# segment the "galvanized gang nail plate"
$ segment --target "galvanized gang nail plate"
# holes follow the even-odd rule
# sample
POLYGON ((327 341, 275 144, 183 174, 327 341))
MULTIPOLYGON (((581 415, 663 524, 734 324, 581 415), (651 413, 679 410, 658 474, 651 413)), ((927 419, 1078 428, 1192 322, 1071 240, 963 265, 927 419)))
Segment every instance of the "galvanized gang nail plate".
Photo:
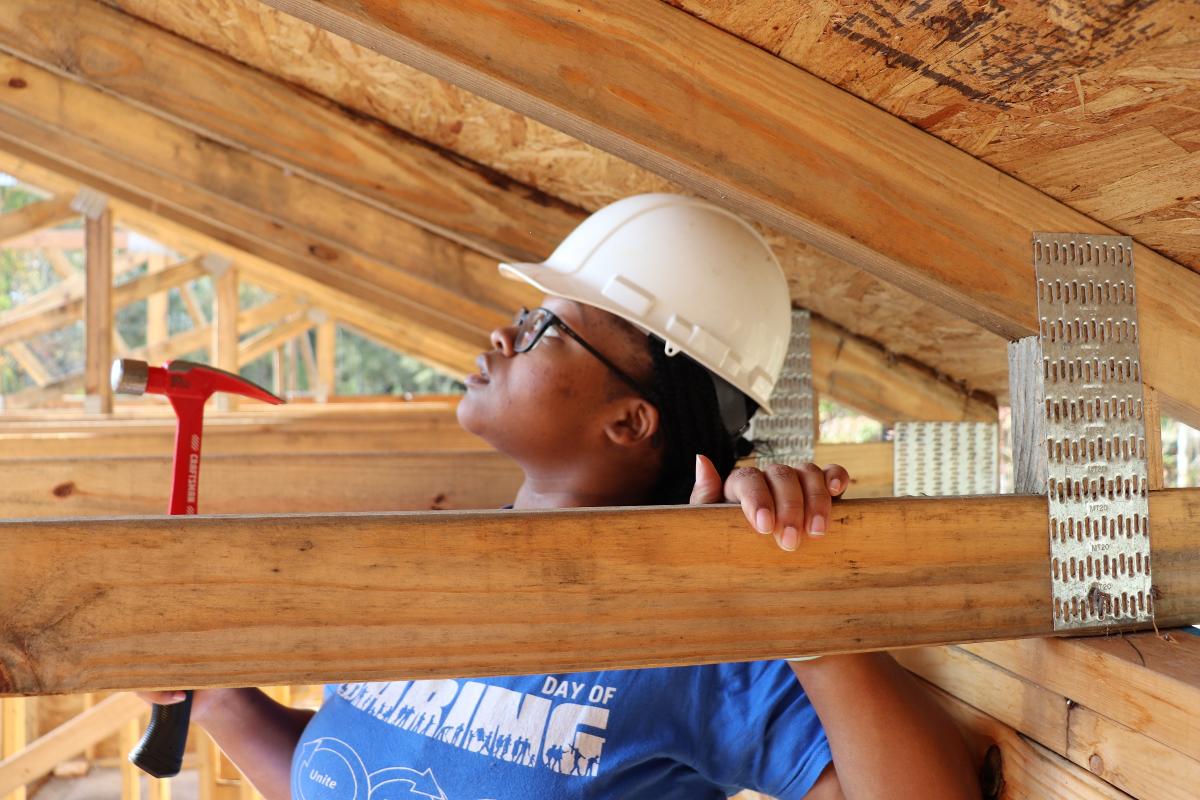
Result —
POLYGON ((1146 448, 1132 244, 1130 237, 1035 233, 1033 238, 1042 349, 1052 585, 1055 630, 1070 630, 1114 623, 1150 621, 1152 614, 1146 448))
POLYGON ((998 490, 998 427, 995 423, 973 422, 899 421, 894 428, 894 496, 933 496, 995 494, 998 490))
POLYGON ((760 467, 775 462, 797 467, 812 462, 814 455, 813 429, 814 421, 810 325, 811 315, 808 310, 793 309, 789 345, 780 377, 773 390, 770 399, 774 415, 756 414, 752 419, 749 435, 766 453, 757 460, 760 467))

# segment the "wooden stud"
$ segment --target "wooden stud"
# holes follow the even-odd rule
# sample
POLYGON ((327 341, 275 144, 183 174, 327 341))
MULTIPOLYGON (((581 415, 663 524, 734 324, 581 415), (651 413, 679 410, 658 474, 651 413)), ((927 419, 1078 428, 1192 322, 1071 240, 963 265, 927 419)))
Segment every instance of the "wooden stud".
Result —
POLYGON ((1014 484, 1014 493, 1045 495, 1048 472, 1048 456, 1044 446, 1045 434, 1043 360, 1040 342, 1036 336, 1029 336, 1008 345, 1014 484))
POLYGON ((326 317, 317 327, 318 389, 318 397, 321 402, 325 402, 336 393, 336 359, 337 327, 335 321, 326 317))
POLYGON ((1164 488, 1165 470, 1163 464, 1162 425, 1158 390, 1145 385, 1143 399, 1147 477, 1147 488, 1152 491, 1164 488))
POLYGON ((106 207, 97 218, 86 217, 86 292, 84 301, 85 355, 84 387, 88 410, 94 413, 112 413, 112 391, 109 379, 113 353, 112 340, 114 317, 112 261, 112 211, 106 207))
MULTIPOLYGON (((213 332, 210 355, 215 365, 220 369, 236 374, 241 364, 239 357, 239 274, 237 268, 225 260, 215 260, 209 257, 210 271, 213 277, 213 332)), ((229 411, 237 408, 238 400, 236 396, 222 392, 217 395, 216 408, 222 411, 229 411)))
MULTIPOLYGON (((96 705, 64 723, 33 742, 18 755, 0 760, 0 797, 4 797, 18 787, 22 787, 50 773, 56 765, 77 753, 107 738, 127 724, 131 719, 135 720, 146 712, 146 704, 132 694, 123 692, 111 695, 96 705)), ((7 703, 9 698, 0 702, 7 703)))
POLYGON ((306 386, 309 394, 315 396, 318 389, 318 382, 316 356, 311 337, 307 332, 296 338, 300 348, 300 352, 305 366, 306 386))
MULTIPOLYGON (((156 364, 159 359, 158 350, 169 337, 168 324, 169 292, 163 291, 147 296, 146 337, 148 360, 156 364)), ((147 275, 161 272, 167 265, 166 256, 162 253, 150 253, 146 255, 147 267, 147 275)))
MULTIPOLYGON (((6 763, 20 754, 26 748, 27 699, 22 697, 0 698, 0 753, 6 763)), ((22 784, 6 794, 0 794, 4 800, 26 800, 26 786, 22 784)))
MULTIPOLYGON (((141 771, 126 758, 122 758, 120 762, 121 788, 121 800, 140 800, 141 794, 141 771)), ((128 720, 119 727, 118 748, 122 755, 128 754, 135 748, 141 737, 143 728, 138 717, 128 720)))
MULTIPOLYGON (((0 521, 0 615, 7 621, 0 647, 0 693, 40 693, 126 688, 304 683, 607 669, 773 658, 803 650, 816 654, 1047 635, 1053 631, 1044 497, 995 496, 840 501, 826 535, 790 553, 751 531, 738 507, 659 508, 314 515, 57 519, 0 521), (127 668, 153 641, 158 659, 133 673, 127 668), (171 573, 168 583, 147 585, 139 574, 171 573), (398 602, 397 592, 420 592, 421 603, 398 602), (521 648, 512 648, 513 620, 520 620, 521 648), (375 631, 374 645, 363 644, 363 629, 375 631), (140 573, 119 568, 136 558, 140 573), (54 624, 53 641, 38 634, 54 624), (798 606, 805 615, 779 613, 798 606), (444 624, 468 618, 470 626, 444 624)), ((1200 620, 1200 552, 1194 545, 1191 522, 1200 514, 1200 489, 1151 492, 1159 626, 1190 624, 1200 620)))

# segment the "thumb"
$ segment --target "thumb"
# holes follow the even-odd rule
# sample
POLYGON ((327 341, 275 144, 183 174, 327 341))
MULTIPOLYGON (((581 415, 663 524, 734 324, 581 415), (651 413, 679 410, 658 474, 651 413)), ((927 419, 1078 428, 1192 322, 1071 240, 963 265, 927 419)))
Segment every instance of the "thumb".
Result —
POLYGON ((723 482, 716 468, 707 457, 697 454, 696 461, 696 482, 689 500, 690 504, 709 504, 722 502, 724 495, 724 487, 723 482))

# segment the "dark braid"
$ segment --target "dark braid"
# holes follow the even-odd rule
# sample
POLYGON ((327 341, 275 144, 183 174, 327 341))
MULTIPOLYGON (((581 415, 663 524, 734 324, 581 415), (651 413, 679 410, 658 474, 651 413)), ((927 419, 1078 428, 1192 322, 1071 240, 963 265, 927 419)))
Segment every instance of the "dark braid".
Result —
POLYGON ((737 460, 749 454, 753 448, 752 442, 726 431, 712 377, 707 369, 685 355, 668 356, 665 352, 664 341, 656 336, 648 336, 648 345, 653 361, 653 387, 657 396, 661 431, 665 439, 662 472, 651 499, 652 504, 688 504, 695 481, 695 458, 698 453, 710 458, 723 480, 732 471, 737 460))

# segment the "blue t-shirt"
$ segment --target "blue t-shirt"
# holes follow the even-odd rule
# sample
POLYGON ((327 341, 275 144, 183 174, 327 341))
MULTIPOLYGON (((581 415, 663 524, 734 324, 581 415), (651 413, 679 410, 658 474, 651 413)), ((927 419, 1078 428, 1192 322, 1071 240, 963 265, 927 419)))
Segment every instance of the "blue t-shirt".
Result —
POLYGON ((292 767, 292 800, 531 800, 535 798, 645 798, 649 800, 724 798, 746 787, 780 798, 803 798, 831 759, 828 743, 811 704, 786 661, 764 661, 703 666, 452 680, 425 680, 326 686, 324 705, 308 724, 295 750, 292 767))

